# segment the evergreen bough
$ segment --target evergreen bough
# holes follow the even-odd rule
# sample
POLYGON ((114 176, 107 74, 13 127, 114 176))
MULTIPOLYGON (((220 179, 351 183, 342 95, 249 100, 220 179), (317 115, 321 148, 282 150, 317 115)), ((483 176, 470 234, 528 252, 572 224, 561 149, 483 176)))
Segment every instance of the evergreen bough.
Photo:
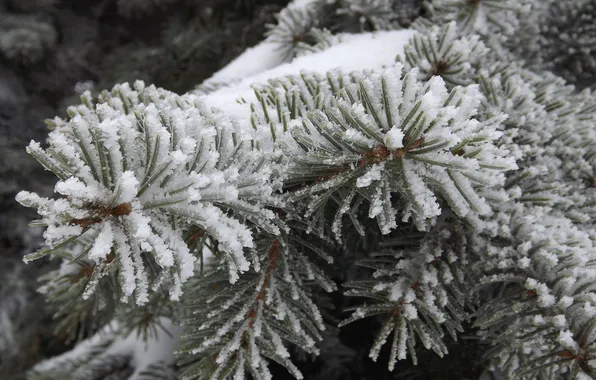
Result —
MULTIPOLYGON (((69 118, 52 120, 47 149, 32 141, 27 151, 58 177, 57 200, 22 191, 17 201, 38 210, 47 246, 25 258, 28 262, 48 255, 62 260, 61 268, 44 276, 42 290, 58 310, 59 329, 75 340, 89 337, 84 350, 39 364, 31 378, 56 378, 65 362, 77 377, 123 370, 140 351, 129 339, 160 345, 169 320, 182 327, 175 361, 155 362, 133 375, 190 379, 271 379, 279 376, 275 362, 295 378, 309 378, 304 354, 318 356, 320 342, 362 320, 372 321, 369 357, 376 362, 387 345, 389 370, 399 379, 407 356, 415 366, 426 349, 447 360, 452 341, 473 336, 487 361, 478 375, 525 379, 594 378, 596 354, 596 246, 593 222, 596 211, 596 98, 588 89, 581 92, 534 63, 524 64, 512 39, 518 32, 525 42, 548 36, 524 24, 526 16, 545 11, 536 1, 482 0, 436 0, 426 4, 424 16, 411 23, 416 32, 390 66, 347 72, 340 69, 269 76, 248 91, 242 78, 213 79, 193 94, 179 95, 141 83, 119 85, 95 98, 84 93, 81 105, 69 108, 69 118), (209 102, 222 100, 230 89, 243 94, 233 107, 214 109, 209 102), (333 311, 326 293, 339 294, 345 309, 333 311)), ((357 18, 362 30, 392 30, 403 24, 389 3, 382 1, 297 2, 282 11, 262 46, 271 48, 278 62, 303 62, 336 47, 348 46, 354 35, 338 33, 338 25, 350 30, 347 20, 357 18)), ((339 345, 331 361, 345 362, 339 345)))

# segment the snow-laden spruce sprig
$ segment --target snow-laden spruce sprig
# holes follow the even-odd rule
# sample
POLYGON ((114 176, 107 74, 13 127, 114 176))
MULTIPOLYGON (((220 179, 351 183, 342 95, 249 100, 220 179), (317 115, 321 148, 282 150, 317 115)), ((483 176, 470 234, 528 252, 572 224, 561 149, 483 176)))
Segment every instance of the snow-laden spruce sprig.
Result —
POLYGON ((567 194, 569 190, 569 185, 562 181, 560 167, 561 161, 552 154, 552 149, 545 150, 545 145, 550 145, 556 117, 552 117, 547 111, 545 105, 538 102, 535 86, 523 78, 528 72, 515 64, 496 63, 478 71, 476 78, 485 97, 484 101, 481 107, 482 113, 488 115, 503 111, 508 116, 503 124, 504 130, 500 142, 510 150, 511 154, 515 157, 520 168, 516 173, 509 173, 505 185, 510 197, 527 204, 546 205, 568 205, 569 201, 567 194), (541 157, 538 163, 533 157, 541 157))
POLYGON ((288 61, 294 58, 296 54, 298 45, 309 39, 311 30, 317 27, 319 20, 317 13, 324 2, 318 1, 314 1, 303 4, 292 4, 285 8, 276 16, 278 23, 275 25, 267 25, 268 27, 266 42, 274 44, 279 51, 282 59, 288 61))
POLYGON ((95 334, 78 343, 77 348, 59 355, 40 362, 27 371, 27 378, 34 380, 47 380, 60 379, 77 380, 109 378, 133 378, 141 380, 173 380, 177 378, 172 369, 173 365, 171 355, 165 347, 170 348, 176 344, 179 334, 179 327, 174 325, 170 319, 160 318, 159 324, 163 327, 155 335, 146 340, 135 331, 127 332, 116 320, 97 330, 95 334))
POLYGON ((251 109, 251 124, 259 137, 259 141, 269 141, 271 149, 276 151, 283 139, 284 134, 306 116, 308 112, 328 106, 337 92, 346 86, 354 82, 357 78, 337 70, 330 70, 325 75, 314 72, 302 72, 298 75, 291 75, 270 79, 266 85, 256 86, 254 90, 256 102, 250 105, 251 109))
POLYGON ((500 141, 516 158, 520 169, 517 173, 508 176, 505 186, 511 197, 528 204, 553 206, 579 226, 596 218, 596 198, 594 192, 596 146, 596 97, 588 91, 578 93, 560 78, 548 73, 538 75, 515 64, 494 63, 479 71, 477 79, 486 98, 481 107, 481 113, 489 115, 498 112, 506 112, 507 118, 504 122, 504 134, 500 141))
POLYGON ((500 187, 504 180, 503 172, 517 168, 514 158, 496 144, 502 133, 498 130, 504 117, 496 116, 482 122, 474 118, 482 98, 477 86, 457 87, 448 92, 441 77, 433 77, 427 82, 418 81, 418 69, 413 69, 403 75, 401 63, 394 68, 356 80, 342 89, 324 106, 308 113, 300 125, 293 125, 282 147, 291 163, 288 170, 286 184, 299 183, 305 187, 292 193, 290 198, 294 201, 305 199, 307 217, 317 214, 342 189, 353 189, 340 202, 338 216, 350 209, 355 195, 360 195, 369 200, 369 217, 378 219, 382 232, 386 234, 396 227, 396 204, 402 208, 402 220, 406 221, 412 217, 420 228, 424 230, 426 221, 439 215, 441 208, 438 197, 444 198, 457 215, 464 216, 470 213, 486 214, 491 212, 489 204, 475 190, 479 187, 500 187))
POLYGON ((57 119, 52 124, 55 129, 48 137, 49 147, 44 150, 39 143, 32 141, 26 150, 60 179, 54 191, 64 197, 51 200, 25 191, 18 194, 16 199, 23 205, 36 208, 42 217, 37 223, 47 227, 44 233, 47 247, 24 258, 26 262, 40 258, 84 235, 93 235, 93 241, 74 260, 84 257, 95 262, 94 272, 102 273, 114 258, 119 267, 124 299, 135 292, 136 303, 147 303, 150 286, 157 286, 147 274, 145 260, 152 261, 170 277, 170 295, 172 299, 179 299, 182 285, 193 273, 196 255, 189 250, 185 234, 192 225, 198 229, 192 239, 204 234, 216 240, 227 259, 231 281, 236 281, 239 273, 249 270, 250 264, 242 250, 253 245, 250 228, 246 223, 251 221, 274 234, 279 230, 272 221, 274 214, 263 207, 270 199, 272 187, 269 183, 271 169, 264 156, 251 148, 250 136, 237 131, 233 123, 220 113, 207 110, 192 96, 181 96, 137 82, 134 89, 125 84, 103 93, 95 105, 88 95, 83 96, 83 105, 69 109, 70 119, 66 121, 57 119))
POLYGON ((433 351, 442 357, 448 353, 444 339, 445 331, 455 340, 457 333, 463 331, 462 322, 469 320, 472 301, 467 291, 470 281, 466 273, 466 237, 461 223, 455 219, 444 222, 442 229, 429 234, 420 246, 388 249, 373 253, 371 257, 357 262, 359 266, 374 269, 370 279, 350 282, 343 284, 348 289, 346 295, 366 298, 370 302, 351 308, 354 312, 349 318, 341 322, 340 326, 368 317, 381 316, 384 321, 368 355, 376 362, 383 346, 388 343, 390 350, 388 366, 390 371, 394 369, 396 362, 410 356, 414 364, 417 364, 416 341, 420 341, 425 348, 433 351))
POLYGON ((509 115, 505 125, 516 127, 516 133, 511 135, 508 145, 514 147, 523 156, 527 158, 519 161, 520 166, 527 175, 523 178, 510 178, 506 187, 519 186, 522 191, 520 201, 553 205, 578 225, 596 219, 596 195, 594 191, 596 172, 596 95, 586 90, 575 94, 574 88, 558 78, 551 75, 540 76, 510 64, 506 69, 496 71, 490 67, 487 73, 481 73, 482 88, 487 94, 489 112, 497 108, 504 110, 509 115), (541 157, 540 162, 536 162, 530 157, 541 157))
POLYGON ((483 57, 487 54, 488 50, 477 35, 461 35, 458 30, 456 21, 440 26, 434 25, 429 28, 420 27, 421 32, 413 36, 404 48, 403 58, 398 55, 397 59, 403 62, 406 70, 418 68, 422 76, 428 79, 436 75, 440 76, 450 85, 464 85, 474 83, 475 72, 483 57))
POLYGON ((329 48, 342 42, 343 40, 343 34, 336 35, 332 34, 329 30, 325 29, 312 28, 309 33, 310 36, 314 43, 310 44, 302 41, 298 42, 295 49, 297 57, 311 54, 323 51, 329 48))
POLYGON ((565 99, 568 103, 564 113, 560 112, 554 120, 554 127, 551 133, 553 137, 549 142, 556 150, 556 156, 562 160, 562 171, 568 180, 588 183, 588 187, 579 185, 578 189, 594 188, 593 182, 596 177, 596 96, 591 91, 586 90, 579 94, 565 99))
POLYGON ((593 373, 594 369, 591 362, 596 356, 596 249, 592 236, 573 225, 570 220, 548 208, 517 204, 494 215, 488 219, 486 225, 493 238, 488 238, 475 232, 469 245, 478 257, 475 267, 480 275, 477 288, 485 290, 490 287, 495 290, 495 297, 480 308, 475 314, 475 324, 482 329, 485 337, 492 342, 493 346, 489 354, 500 361, 501 366, 508 369, 511 378, 533 379, 541 373, 551 372, 553 368, 569 368, 575 374, 580 372, 593 373))
POLYGON ((461 30, 467 33, 471 33, 476 32, 484 35, 488 35, 492 32, 508 35, 512 35, 518 28, 523 16, 529 12, 532 4, 532 0, 432 0, 431 5, 433 21, 457 21, 461 30))
POLYGON ((215 264, 215 268, 200 278, 189 283, 189 296, 184 304, 189 313, 184 320, 185 328, 181 341, 179 365, 183 368, 182 379, 222 379, 230 377, 239 380, 247 378, 247 374, 256 379, 272 379, 267 362, 274 361, 284 366, 294 378, 302 379, 303 375, 293 363, 287 346, 289 342, 308 353, 319 354, 316 345, 322 338, 321 333, 325 328, 320 312, 311 299, 309 288, 313 282, 329 292, 335 289, 335 284, 326 278, 321 269, 307 258, 306 251, 320 251, 308 242, 299 239, 294 230, 291 235, 275 237, 265 235, 258 238, 255 253, 260 263, 241 277, 237 283, 232 285, 226 280, 225 271, 215 264))
MULTIPOLYGON (((145 341, 157 335, 164 317, 172 319, 174 312, 175 303, 169 300, 167 286, 156 288, 150 293, 148 302, 142 306, 120 302, 122 295, 117 262, 113 260, 101 270, 94 270, 95 263, 83 258, 75 262, 70 262, 67 258, 78 255, 93 238, 85 237, 53 254, 63 259, 59 268, 47 273, 38 280, 42 283, 38 291, 44 295, 49 308, 53 311, 52 317, 56 323, 54 332, 70 341, 81 341, 112 321, 118 320, 121 326, 119 331, 127 335, 135 329, 145 341)), ((156 268, 148 266, 149 277, 156 277, 159 273, 153 273, 156 268)))
MULTIPOLYGON (((39 278, 41 285, 37 291, 44 295, 50 309, 54 311, 52 318, 56 321, 55 334, 59 334, 69 341, 79 341, 91 335, 100 328, 108 323, 113 319, 121 297, 121 288, 119 284, 117 271, 113 270, 117 265, 106 265, 107 273, 93 272, 94 263, 87 260, 81 260, 69 264, 69 260, 63 260, 59 268, 51 271, 39 278), (93 291, 93 293, 81 300, 86 291, 93 291), (99 281, 96 279, 101 273, 102 277, 99 281)), ((78 242, 72 247, 79 252, 84 248, 83 243, 78 242)), ((65 251, 72 248, 66 246, 65 251)))
POLYGON ((551 137, 549 132, 550 128, 542 126, 542 132, 535 124, 543 124, 547 116, 546 106, 537 101, 538 96, 535 86, 525 78, 528 71, 515 64, 496 63, 483 68, 477 71, 475 80, 479 83, 481 90, 485 96, 484 106, 488 114, 500 111, 507 113, 506 127, 513 129, 519 129, 521 141, 521 145, 528 144, 530 140, 532 145, 544 145, 551 137))

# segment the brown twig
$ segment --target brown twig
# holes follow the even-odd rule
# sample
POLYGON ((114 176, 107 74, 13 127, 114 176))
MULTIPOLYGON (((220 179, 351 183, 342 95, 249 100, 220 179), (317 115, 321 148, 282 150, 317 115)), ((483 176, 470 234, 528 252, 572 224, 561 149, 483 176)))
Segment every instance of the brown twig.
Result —
POLYGON ((111 208, 104 205, 96 205, 89 207, 93 214, 94 215, 89 217, 80 219, 74 218, 70 220, 71 225, 72 224, 78 225, 86 229, 95 224, 99 223, 103 220, 111 216, 116 217, 128 215, 132 212, 132 203, 126 202, 111 208))

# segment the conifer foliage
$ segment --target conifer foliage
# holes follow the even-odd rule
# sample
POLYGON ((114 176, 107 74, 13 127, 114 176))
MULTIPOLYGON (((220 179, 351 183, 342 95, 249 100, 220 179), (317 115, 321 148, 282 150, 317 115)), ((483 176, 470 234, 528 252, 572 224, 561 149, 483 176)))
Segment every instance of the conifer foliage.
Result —
POLYGON ((247 271, 251 263, 244 257, 243 248, 253 246, 251 232, 244 224, 223 212, 233 208, 245 220, 253 220, 273 233, 278 229, 271 221, 273 214, 256 206, 260 202, 265 202, 270 193, 269 172, 263 158, 254 153, 248 141, 217 115, 201 110, 201 106, 191 98, 185 99, 137 82, 133 91, 128 85, 117 86, 109 93, 103 92, 95 105, 87 95, 83 96, 83 105, 70 109, 70 121, 56 119, 51 123, 55 129, 48 138, 50 147, 44 150, 37 142, 31 142, 27 151, 59 178, 55 191, 65 197, 58 199, 41 198, 35 193, 21 192, 16 199, 25 206, 36 207, 42 218, 37 222, 48 227, 44 233, 47 247, 26 257, 25 261, 38 259, 84 236, 92 236, 91 241, 72 261, 85 258, 94 262, 92 280, 82 298, 86 298, 101 277, 112 270, 118 270, 124 299, 134 293, 137 304, 147 303, 150 290, 166 279, 171 287, 170 296, 173 300, 179 299, 183 283, 193 275, 195 258, 185 241, 184 231, 192 227, 216 240, 229 260, 231 281, 236 281, 239 272, 247 271), (165 271, 152 280, 147 276, 146 260, 165 271), (144 146, 143 152, 127 148, 132 146, 144 146))
MULTIPOLYGON (((524 62, 523 46, 513 46, 516 33, 524 41, 547 41, 548 33, 526 25, 526 17, 547 17, 547 10, 536 1, 482 0, 435 0, 422 5, 412 1, 295 1, 281 11, 262 43, 246 52, 192 93, 180 95, 138 81, 81 98, 82 104, 68 108, 68 118, 51 120, 46 147, 33 141, 26 150, 58 178, 53 199, 23 190, 16 199, 41 214, 32 224, 44 227, 45 247, 25 257, 27 262, 49 256, 61 260, 61 267, 43 277, 41 291, 47 295, 62 333, 79 342, 73 351, 39 364, 31 373, 39 379, 54 379, 64 362, 76 369, 75 375, 117 373, 134 378, 229 379, 328 378, 332 366, 348 362, 352 378, 429 378, 431 369, 416 367, 428 350, 447 362, 454 346, 485 358, 465 367, 465 378, 570 379, 594 378, 596 371, 596 237, 593 224, 596 213, 596 99, 590 90, 578 91, 541 62, 524 62), (356 327, 366 339, 355 344, 345 332, 356 327)), ((587 45, 580 66, 570 67, 564 59, 555 63, 584 73, 592 69, 587 45)))

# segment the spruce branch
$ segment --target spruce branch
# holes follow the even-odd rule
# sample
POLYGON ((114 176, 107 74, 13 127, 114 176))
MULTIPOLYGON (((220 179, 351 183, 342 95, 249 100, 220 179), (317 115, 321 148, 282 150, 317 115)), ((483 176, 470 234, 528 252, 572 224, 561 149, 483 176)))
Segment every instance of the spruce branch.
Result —
POLYGON ((386 249, 373 253, 370 258, 359 261, 357 265, 375 270, 370 279, 350 282, 343 285, 348 288, 346 295, 366 298, 372 302, 353 307, 354 311, 349 318, 341 322, 340 326, 365 318, 382 315, 384 321, 370 351, 369 355, 375 362, 378 358, 382 347, 388 342, 390 349, 388 368, 392 372, 397 361, 404 359, 409 354, 414 364, 417 364, 416 343, 417 338, 426 349, 432 350, 441 357, 447 354, 447 346, 443 340, 445 331, 456 341, 457 333, 463 331, 462 322, 470 320, 470 310, 473 310, 474 302, 467 289, 472 282, 466 270, 468 262, 466 247, 466 238, 462 224, 456 220, 444 220, 439 233, 430 232, 420 245, 399 249, 390 247, 394 244, 389 240, 381 243, 386 249), (392 333, 394 338, 387 342, 392 333))
POLYGON ((500 359, 500 365, 510 371, 508 376, 525 379, 535 378, 552 372, 552 369, 570 368, 572 372, 592 373, 593 369, 588 362, 594 354, 595 296, 593 292, 596 276, 593 241, 590 235, 580 230, 564 217, 551 215, 545 208, 516 205, 509 210, 496 214, 493 219, 497 225, 508 222, 508 228, 499 228, 492 239, 476 238, 477 248, 478 261, 475 267, 481 275, 478 286, 482 288, 492 287, 495 297, 478 309, 475 315, 475 324, 484 330, 484 336, 491 341, 493 346, 489 352, 491 356, 500 359))
POLYGON ((528 0, 432 0, 433 21, 456 21, 463 32, 468 33, 476 32, 486 36, 492 33, 501 33, 507 35, 511 35, 518 29, 523 17, 529 13, 532 8, 533 1, 528 0))
POLYGON ((186 328, 181 338, 179 365, 183 367, 183 379, 223 379, 233 375, 235 379, 244 379, 246 373, 257 379, 271 379, 271 374, 267 364, 268 360, 274 361, 285 367, 294 378, 302 379, 303 375, 292 362, 286 344, 290 343, 309 353, 318 354, 316 343, 322 339, 320 331, 325 329, 321 315, 309 296, 308 283, 316 282, 327 291, 335 290, 335 285, 302 253, 309 244, 299 246, 291 234, 278 237, 263 236, 258 240, 257 253, 260 264, 250 272, 243 275, 237 283, 232 286, 225 279, 224 272, 218 267, 190 284, 191 290, 186 306, 190 313, 184 322, 186 328))
POLYGON ((253 246, 251 232, 245 223, 253 223, 271 233, 278 232, 273 213, 260 207, 261 203, 273 202, 269 178, 271 171, 263 156, 251 148, 250 136, 236 132, 232 123, 222 115, 204 109, 194 96, 183 97, 136 82, 134 91, 127 85, 116 86, 110 93, 104 92, 95 105, 87 94, 82 98, 83 105, 69 109, 71 116, 69 121, 57 120, 51 122, 55 129, 49 136, 50 147, 46 149, 32 141, 27 151, 61 179, 54 190, 65 197, 56 200, 40 197, 34 193, 20 192, 16 199, 25 206, 36 208, 42 217, 38 224, 48 226, 44 234, 47 247, 25 257, 25 262, 38 259, 85 236, 93 236, 92 242, 85 247, 77 260, 84 257, 94 262, 93 277, 96 282, 114 265, 118 266, 123 302, 135 292, 136 303, 143 304, 149 300, 149 292, 167 278, 170 286, 170 296, 174 301, 180 298, 182 284, 194 273, 194 263, 200 253, 190 251, 183 232, 195 226, 217 241, 228 259, 231 282, 236 280, 238 272, 248 271, 250 264, 244 256, 243 248, 253 246), (152 279, 148 274, 147 265, 152 265, 164 274, 152 279))
POLYGON ((457 24, 453 21, 440 27, 436 25, 422 30, 422 34, 416 34, 404 49, 404 58, 398 56, 398 60, 403 61, 406 71, 417 67, 423 76, 429 79, 433 76, 440 76, 450 85, 465 85, 473 83, 475 74, 481 64, 481 60, 488 50, 480 40, 479 35, 459 35, 457 24))
POLYGON ((310 32, 310 37, 311 35, 314 44, 310 44, 303 42, 299 42, 296 47, 296 55, 297 57, 306 55, 322 51, 327 49, 334 45, 342 42, 342 35, 333 35, 329 30, 325 29, 312 28, 310 32))
POLYGON ((60 269, 50 272, 41 278, 44 283, 40 289, 41 293, 45 294, 52 310, 56 310, 53 317, 58 323, 54 332, 57 337, 64 338, 68 341, 78 341, 88 337, 99 328, 110 322, 114 315, 117 304, 120 298, 117 275, 112 274, 105 276, 95 284, 97 290, 88 299, 81 299, 90 283, 93 272, 93 262, 77 262, 69 267, 65 261, 60 269))
MULTIPOLYGON (((141 83, 119 85, 68 109, 69 118, 51 120, 47 148, 32 141, 27 151, 58 177, 53 199, 22 191, 17 198, 22 204, 36 208, 41 217, 31 224, 44 227, 45 246, 25 261, 46 257, 61 260, 61 267, 44 275, 42 289, 58 322, 57 335, 80 341, 72 352, 35 366, 30 378, 176 378, 179 371, 185 379, 272 379, 284 367, 293 378, 377 377, 361 348, 376 362, 387 352, 391 378, 427 378, 466 358, 465 371, 453 371, 449 377, 505 372, 506 379, 595 378, 596 272, 594 222, 596 218, 596 97, 588 90, 580 92, 553 73, 531 70, 556 70, 575 80, 592 68, 592 0, 554 6, 551 0, 432 0, 423 15, 418 0, 298 0, 282 11, 263 42, 199 87, 194 94, 179 95, 141 83), (419 362, 444 356, 456 352, 446 365, 410 369, 403 359, 419 362), (350 35, 345 32, 398 29, 409 24, 413 30, 350 35), (552 29, 535 24, 558 15, 564 15, 552 29), (166 359, 147 354, 150 348, 163 348, 166 359), (359 324, 379 322, 379 329, 359 329, 359 324), (472 339, 461 333, 473 328, 480 334, 472 339), (173 322, 184 329, 180 344, 173 322), (345 305, 353 313, 340 323, 345 305), (335 294, 335 280, 347 289, 335 294), (355 59, 342 69, 346 55, 355 59), (387 69, 397 53, 398 65, 387 69), (169 355, 177 349, 176 364, 169 355), (325 73, 330 63, 339 67, 325 73)), ((218 56, 211 42, 227 40, 229 19, 209 4, 204 7, 180 1, 202 15, 179 17, 203 21, 215 11, 226 31, 209 25, 197 40, 197 29, 171 27, 164 37, 174 48, 139 47, 142 57, 154 57, 157 51, 174 53, 177 63, 162 72, 177 76, 195 56, 218 56)), ((130 5, 130 16, 150 12, 177 0, 117 0, 120 12, 130 5)), ((36 60, 56 42, 50 33, 38 42, 36 60)), ((115 61, 131 55, 125 46, 115 61)))
POLYGON ((400 29, 399 21, 394 10, 395 2, 387 0, 340 0, 340 7, 337 11, 337 15, 345 15, 358 21, 362 30, 385 30, 400 29))
MULTIPOLYGON (((310 112, 302 121, 302 125, 296 125, 290 129, 291 139, 286 139, 283 149, 291 163, 286 183, 307 183, 306 187, 291 193, 291 200, 306 200, 306 218, 324 208, 331 197, 343 188, 348 189, 344 194, 351 194, 351 187, 369 201, 369 217, 377 219, 384 235, 396 227, 394 202, 390 201, 392 193, 400 193, 403 222, 412 217, 422 229, 426 220, 439 215, 440 208, 436 195, 441 195, 458 215, 464 216, 471 212, 480 214, 489 212, 489 207, 473 187, 480 185, 489 187, 498 186, 504 178, 501 172, 517 168, 505 150, 491 144, 500 136, 498 125, 503 119, 499 116, 481 123, 473 118, 481 98, 476 87, 456 88, 449 93, 442 80, 436 76, 425 84, 419 83, 417 70, 413 70, 401 77, 401 64, 379 75, 372 75, 346 87, 330 100, 329 105, 310 112)), ((338 211, 344 214, 351 206, 350 195, 338 211)))
POLYGON ((27 374, 28 378, 36 380, 47 380, 66 379, 70 380, 135 379, 176 378, 172 370, 172 349, 179 335, 177 327, 172 326, 171 321, 165 319, 159 322, 164 327, 158 334, 145 340, 134 332, 129 333, 122 330, 117 322, 113 322, 105 326, 92 336, 78 344, 77 349, 38 363, 27 374))
POLYGON ((521 171, 507 180, 506 188, 510 191, 519 192, 515 197, 522 202, 552 206, 579 225, 592 219, 594 215, 594 195, 592 191, 592 178, 594 178, 593 144, 594 140, 594 120, 596 120, 596 100, 593 94, 585 91, 576 95, 573 88, 554 76, 546 74, 542 76, 513 65, 500 68, 496 65, 480 73, 481 88, 487 97, 486 112, 493 112, 497 109, 506 111, 508 115, 506 136, 502 141, 515 152, 521 171))
POLYGON ((309 40, 311 31, 318 26, 318 19, 317 15, 322 5, 320 1, 315 1, 304 4, 291 5, 283 9, 276 17, 278 22, 277 25, 268 25, 267 37, 265 41, 274 44, 279 51, 284 60, 289 61, 296 55, 296 49, 299 45, 309 40))

